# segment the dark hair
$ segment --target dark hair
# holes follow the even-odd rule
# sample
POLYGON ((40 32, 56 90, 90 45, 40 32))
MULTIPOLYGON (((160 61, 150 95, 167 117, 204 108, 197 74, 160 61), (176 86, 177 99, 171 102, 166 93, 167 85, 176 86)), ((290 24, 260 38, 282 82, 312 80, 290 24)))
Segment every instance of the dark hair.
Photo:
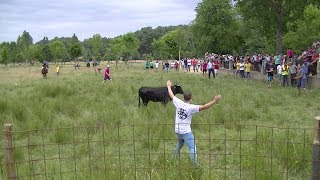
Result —
POLYGON ((184 97, 185 102, 186 101, 190 101, 192 96, 192 93, 188 91, 185 91, 183 95, 184 97))

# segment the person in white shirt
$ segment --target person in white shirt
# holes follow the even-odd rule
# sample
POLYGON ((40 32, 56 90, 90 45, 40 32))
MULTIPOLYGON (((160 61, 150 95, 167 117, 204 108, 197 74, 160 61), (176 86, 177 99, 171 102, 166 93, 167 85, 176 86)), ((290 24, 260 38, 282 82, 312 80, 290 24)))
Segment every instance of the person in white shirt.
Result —
POLYGON ((194 141, 194 137, 190 127, 192 119, 192 115, 200 111, 205 110, 209 108, 219 101, 221 99, 221 95, 220 94, 215 96, 212 100, 204 105, 198 105, 190 104, 192 94, 186 90, 183 95, 184 96, 184 100, 183 101, 176 97, 173 93, 171 88, 172 84, 170 80, 169 79, 166 83, 169 95, 171 98, 173 103, 176 108, 175 123, 175 131, 178 142, 177 143, 175 150, 174 158, 176 159, 180 154, 180 151, 184 144, 184 143, 188 146, 191 160, 194 165, 197 166, 197 163, 196 146, 194 141))
POLYGON ((156 61, 155 66, 156 70, 158 70, 159 66, 159 61, 156 61))
POLYGON ((278 65, 277 68, 277 73, 279 81, 280 82, 279 85, 282 85, 282 63, 278 65))
POLYGON ((210 80, 210 75, 212 72, 213 78, 215 78, 214 69, 214 65, 212 60, 211 59, 208 63, 207 67, 208 71, 208 76, 210 80))

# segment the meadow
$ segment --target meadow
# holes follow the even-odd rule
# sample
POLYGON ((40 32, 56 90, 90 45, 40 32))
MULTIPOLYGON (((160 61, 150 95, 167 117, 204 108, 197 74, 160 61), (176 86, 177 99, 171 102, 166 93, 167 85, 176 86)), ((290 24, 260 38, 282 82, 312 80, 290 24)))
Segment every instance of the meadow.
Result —
MULTIPOLYGON (((309 89, 309 95, 298 95, 297 88, 278 86, 275 82, 272 88, 268 88, 265 82, 253 79, 238 79, 226 74, 221 74, 215 79, 209 79, 199 74, 172 71, 167 73, 161 70, 145 71, 143 63, 116 64, 110 63, 112 82, 102 86, 103 74, 82 66, 80 70, 76 70, 69 64, 61 65, 59 78, 54 71, 55 65, 50 65, 48 79, 42 78, 39 64, 35 66, 23 65, 0 66, 0 120, 2 124, 9 123, 13 124, 14 134, 14 157, 16 161, 21 162, 16 164, 16 170, 21 179, 36 178, 45 179, 159 179, 308 179, 311 173, 312 131, 315 116, 319 115, 320 91, 309 89), (171 102, 166 107, 159 103, 150 102, 148 107, 138 107, 138 89, 142 86, 161 87, 170 79, 174 83, 179 83, 183 89, 193 92, 192 104, 205 104, 217 94, 222 94, 222 100, 212 108, 193 116, 193 126, 198 152, 198 157, 201 168, 195 169, 189 164, 187 147, 184 147, 179 161, 173 161, 171 156, 175 145, 174 122, 175 109, 171 102)), ((5 178, 4 156, 1 152, 0 157, 2 163, 1 174, 5 178)), ((100 66, 104 68, 108 62, 103 62, 100 66)))

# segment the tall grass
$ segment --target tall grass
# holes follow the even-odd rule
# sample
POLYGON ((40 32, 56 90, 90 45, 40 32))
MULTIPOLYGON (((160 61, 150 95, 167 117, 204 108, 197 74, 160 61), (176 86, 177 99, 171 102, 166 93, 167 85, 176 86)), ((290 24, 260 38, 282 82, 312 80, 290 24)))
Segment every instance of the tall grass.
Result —
MULTIPOLYGON (((312 128, 313 118, 318 112, 319 91, 311 90, 309 96, 299 95, 295 88, 285 88, 275 85, 271 89, 263 82, 255 80, 237 79, 221 73, 216 79, 209 79, 198 74, 172 71, 168 73, 161 71, 145 71, 142 64, 137 63, 126 65, 120 63, 117 67, 111 63, 112 84, 108 83, 102 86, 103 75, 95 73, 92 69, 75 70, 69 65, 62 65, 61 74, 58 78, 51 69, 48 79, 43 79, 38 71, 39 67, 17 67, 1 68, 0 105, 0 120, 2 124, 9 122, 13 124, 15 132, 30 129, 40 129, 34 132, 23 132, 14 134, 15 146, 53 144, 49 147, 35 146, 31 148, 15 148, 15 159, 21 161, 46 157, 70 157, 70 160, 48 160, 45 167, 42 162, 24 163, 18 166, 20 175, 47 171, 57 173, 52 176, 59 178, 61 169, 72 173, 62 174, 64 178, 72 179, 76 176, 81 179, 94 178, 113 178, 130 179, 134 176, 144 179, 172 179, 207 178, 211 179, 232 178, 239 178, 239 170, 243 169, 242 177, 264 179, 282 179, 286 177, 285 169, 289 169, 288 176, 301 178, 309 173, 311 158, 311 134, 307 132, 301 132, 302 128, 312 128), (175 143, 173 126, 175 110, 171 102, 166 107, 159 103, 150 102, 147 107, 138 108, 138 89, 142 86, 150 86, 154 87, 163 86, 168 79, 181 85, 184 90, 190 90, 193 94, 192 102, 196 104, 204 104, 213 98, 215 94, 221 94, 223 98, 219 103, 209 110, 199 113, 193 117, 193 123, 201 123, 192 126, 196 137, 201 169, 194 170, 189 162, 187 148, 183 149, 181 159, 177 162, 172 161, 172 153, 175 143), (257 131, 244 125, 268 126, 289 128, 299 128, 300 130, 262 128, 257 131), (103 154, 110 155, 105 160, 96 157, 103 154), (90 174, 81 172, 89 172, 97 168, 103 170, 90 174), (247 141, 240 143, 239 132, 247 141), (92 128, 72 129, 83 126, 91 126, 92 128), (81 173, 73 173, 75 166, 81 173), (122 154, 121 159, 117 156, 110 156, 114 154, 122 154), (273 169, 273 174, 263 171, 269 171, 273 169), (127 155, 137 153, 134 157, 127 155)), ((0 157, 3 163, 3 154, 0 157)))

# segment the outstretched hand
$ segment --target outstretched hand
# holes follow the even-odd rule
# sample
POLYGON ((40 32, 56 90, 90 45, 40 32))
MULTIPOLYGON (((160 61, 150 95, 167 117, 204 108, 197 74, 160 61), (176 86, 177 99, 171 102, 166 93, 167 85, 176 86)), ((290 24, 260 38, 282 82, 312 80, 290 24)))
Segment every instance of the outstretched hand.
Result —
POLYGON ((219 94, 220 95, 216 95, 213 99, 214 100, 217 102, 223 97, 219 94))
POLYGON ((172 85, 172 83, 169 79, 166 83, 166 85, 171 87, 172 85))

